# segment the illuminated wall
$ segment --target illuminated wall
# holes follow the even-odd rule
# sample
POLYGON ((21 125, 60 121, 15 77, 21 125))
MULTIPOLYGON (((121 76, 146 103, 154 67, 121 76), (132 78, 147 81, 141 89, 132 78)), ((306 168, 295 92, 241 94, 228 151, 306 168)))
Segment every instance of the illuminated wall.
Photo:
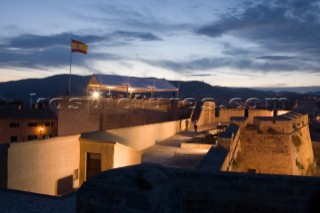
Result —
POLYGON ((40 142, 38 141, 33 141, 22 143, 11 143, 8 152, 8 181, 7 186, 8 188, 45 194, 54 195, 65 193, 75 187, 79 187, 79 181, 73 179, 78 177, 80 148, 79 141, 79 135, 73 135, 75 136, 58 137, 44 140, 40 142))
POLYGON ((101 154, 101 171, 123 166, 126 166, 141 163, 141 155, 140 151, 134 149, 115 142, 99 141, 93 140, 79 139, 80 135, 68 136, 58 137, 41 141, 32 141, 24 143, 11 143, 8 149, 8 157, 7 162, 8 166, 7 188, 44 194, 53 195, 61 195, 71 191, 86 180, 86 159, 87 153, 97 153, 101 154))
POLYGON ((207 101, 205 102, 204 102, 202 107, 200 115, 198 121, 198 125, 204 125, 213 123, 215 120, 215 108, 216 106, 214 102, 211 102, 207 101))
MULTIPOLYGON (((127 146, 140 150, 150 147, 156 143, 161 141, 174 135, 178 132, 182 130, 185 119, 180 121, 175 121, 167 122, 152 124, 137 126, 124 128, 109 130, 107 132, 114 135, 120 136, 124 140, 121 142, 127 146)), ((192 124, 189 121, 189 129, 192 124)))
POLYGON ((186 118, 190 116, 191 110, 187 108, 177 110, 173 109, 168 99, 153 100, 149 99, 145 100, 141 99, 136 100, 134 99, 118 99, 108 98, 98 99, 102 101, 96 104, 88 97, 82 97, 82 99, 79 98, 79 104, 71 99, 63 101, 63 106, 58 111, 58 135, 60 136, 76 134, 87 132, 127 127, 155 123, 163 122, 171 120, 176 120, 179 118, 186 118))
POLYGON ((274 115, 274 110, 268 110, 254 109, 250 109, 252 110, 248 110, 248 121, 247 119, 248 124, 253 124, 254 122, 254 117, 273 117, 274 115))
POLYGON ((215 118, 217 122, 228 123, 230 122, 230 118, 233 117, 244 117, 245 113, 245 110, 241 109, 220 109, 219 112, 219 116, 215 118))
POLYGON ((137 150, 123 145, 119 143, 110 141, 111 142, 96 140, 80 138, 80 143, 80 185, 87 179, 87 175, 88 165, 87 163, 88 153, 97 154, 101 156, 100 158, 101 164, 100 163, 101 171, 105 171, 114 168, 136 164, 141 164, 141 153, 137 150))
POLYGON ((293 175, 314 175, 316 167, 315 166, 309 127, 307 122, 308 116, 292 112, 283 117, 272 120, 259 119, 257 116, 254 121, 257 129, 246 130, 241 132, 241 153, 236 160, 237 164, 236 170, 244 172, 251 170, 253 170, 258 173, 282 174, 293 175))
POLYGON ((135 149, 123 145, 119 143, 116 143, 114 147, 114 155, 113 168, 115 168, 132 165, 141 163, 141 152, 135 149))
POLYGON ((293 122, 290 120, 273 120, 275 121, 269 120, 259 120, 259 118, 256 118, 254 122, 258 130, 262 132, 269 133, 271 129, 279 133, 290 133, 294 130, 293 127, 293 122))

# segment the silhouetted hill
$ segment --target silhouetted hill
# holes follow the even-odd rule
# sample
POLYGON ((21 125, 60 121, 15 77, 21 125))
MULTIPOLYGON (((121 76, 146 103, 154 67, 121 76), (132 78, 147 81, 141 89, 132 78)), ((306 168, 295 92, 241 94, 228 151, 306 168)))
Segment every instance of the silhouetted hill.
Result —
POLYGON ((246 99, 255 97, 256 98, 277 97, 277 93, 272 91, 263 91, 251 89, 243 88, 230 88, 226 87, 212 86, 206 83, 197 81, 183 82, 179 81, 170 81, 171 83, 177 87, 180 85, 180 96, 187 97, 194 97, 198 99, 205 98, 214 98, 214 99, 223 101, 226 100, 230 100, 231 98, 235 98, 240 97, 238 98, 246 99))
MULTIPOLYGON (((226 87, 212 86, 206 83, 198 81, 191 81, 187 82, 181 81, 169 81, 175 86, 180 88, 180 97, 184 98, 193 97, 198 99, 207 98, 213 98, 222 102, 238 97, 243 99, 252 98, 262 98, 285 97, 294 100, 302 94, 290 92, 283 92, 265 91, 243 88, 230 88, 226 87)), ((7 101, 14 100, 12 101, 19 100, 25 102, 29 102, 30 98, 30 93, 36 93, 38 97, 43 97, 47 98, 60 96, 61 95, 65 95, 68 88, 69 75, 57 75, 41 79, 29 79, 14 81, 0 83, 0 99, 6 99, 7 101)), ((91 76, 84 76, 72 75, 71 82, 71 95, 86 95, 86 86, 91 76)))
POLYGON ((306 93, 311 96, 320 96, 320 90, 319 91, 311 92, 306 93))
POLYGON ((307 86, 303 87, 266 87, 268 88, 260 87, 253 88, 251 89, 267 91, 282 92, 289 92, 302 93, 307 94, 315 92, 319 92, 320 91, 320 87, 318 86, 307 86))
MULTIPOLYGON (((29 102, 30 97, 30 93, 36 93, 37 97, 56 97, 60 95, 65 95, 68 89, 69 75, 57 75, 41 79, 29 79, 14 81, 0 83, 0 97, 4 97, 7 101, 10 100, 20 100, 25 102, 29 102)), ((82 76, 72 75, 71 80, 71 95, 84 95, 86 92, 86 86, 90 77, 91 76, 82 76)))

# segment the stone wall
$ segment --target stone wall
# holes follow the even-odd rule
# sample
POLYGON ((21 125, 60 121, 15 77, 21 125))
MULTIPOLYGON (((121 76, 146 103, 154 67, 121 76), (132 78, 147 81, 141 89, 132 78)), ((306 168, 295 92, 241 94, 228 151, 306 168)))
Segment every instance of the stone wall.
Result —
POLYGON ((248 124, 247 119, 239 119, 239 117, 233 117, 230 119, 230 123, 234 123, 234 124, 238 125, 241 130, 245 129, 248 124))
POLYGON ((274 115, 274 110, 269 110, 255 109, 251 109, 249 110, 248 111, 248 121, 247 119, 248 124, 253 124, 254 122, 254 117, 273 117, 274 115))
POLYGON ((215 107, 216 107, 214 102, 211 102, 205 101, 203 104, 198 121, 198 125, 204 125, 213 123, 215 120, 215 107))
POLYGON ((246 212, 320 212, 320 207, 318 202, 320 194, 320 179, 312 177, 290 176, 224 172, 215 172, 203 169, 194 169, 168 168, 153 164, 144 164, 140 165, 122 168, 105 172, 94 177, 80 188, 77 194, 77 212, 85 211, 132 212, 246 212))
POLYGON ((303 126, 300 125, 300 128, 297 128, 295 132, 291 134, 291 144, 293 145, 295 153, 296 153, 296 162, 293 162, 297 164, 301 163, 303 169, 298 165, 297 165, 299 169, 300 174, 305 175, 313 175, 311 171, 308 171, 314 169, 312 168, 314 161, 314 154, 313 152, 311 139, 310 132, 308 124, 303 126), (295 134, 296 138, 300 138, 301 144, 295 144, 297 143, 296 139, 292 138, 294 137, 295 134))
POLYGON ((121 102, 120 99, 112 99, 103 99, 99 102, 94 102, 90 99, 79 102, 83 104, 76 107, 67 108, 68 104, 78 106, 73 102, 69 103, 66 99, 65 107, 58 111, 58 136, 84 133, 85 132, 90 132, 100 130, 105 130, 149 124, 181 119, 189 118, 191 113, 191 109, 184 107, 178 108, 172 103, 167 100, 162 99, 158 100, 146 100, 124 99, 121 102))
POLYGON ((233 117, 244 117, 245 113, 245 110, 241 109, 220 109, 219 112, 219 116, 215 118, 215 121, 218 122, 224 123, 228 123, 230 122, 230 118, 233 117))
POLYGON ((184 120, 179 121, 173 121, 153 124, 143 125, 131 127, 123 128, 108 130, 107 133, 117 136, 122 137, 122 143, 127 146, 140 150, 150 147, 156 143, 161 141, 174 135, 179 131, 183 130, 184 120))
POLYGON ((235 163, 234 170, 245 172, 249 171, 258 173, 281 174, 293 174, 293 154, 291 150, 291 140, 289 135, 279 134, 260 134, 255 131, 242 131, 240 136, 241 146, 241 150, 240 154, 236 157, 235 163))
POLYGON ((294 129, 293 126, 293 122, 290 120, 260 120, 259 118, 255 118, 257 119, 254 119, 254 123, 258 130, 262 132, 267 133, 271 131, 274 131, 280 133, 290 133, 295 130, 294 129))
POLYGON ((132 165, 141 163, 141 152, 137 150, 127 146, 125 146, 119 143, 117 143, 115 144, 114 157, 114 161, 113 168, 115 168, 132 165))
POLYGON ((245 130, 241 132, 240 141, 241 139, 241 152, 236 160, 234 170, 246 172, 250 170, 258 173, 281 174, 308 175, 313 175, 314 158, 308 125, 304 125, 293 132, 287 134, 273 133, 262 133, 255 130, 245 130))
POLYGON ((320 179, 312 177, 285 176, 277 175, 267 175, 243 173, 215 172, 197 170, 177 169, 173 169, 176 175, 182 181, 186 196, 186 206, 187 212, 277 212, 320 212, 318 201, 320 194, 320 179))
POLYGON ((33 141, 21 143, 11 143, 8 149, 8 178, 7 187, 11 189, 15 189, 51 195, 55 195, 68 192, 74 188, 79 186, 79 179, 73 179, 74 174, 79 168, 79 154, 80 150, 79 139, 79 135, 72 136, 59 137, 38 141, 33 141))
POLYGON ((318 175, 320 175, 320 142, 312 142, 312 146, 314 155, 314 159, 317 165, 318 169, 318 175))

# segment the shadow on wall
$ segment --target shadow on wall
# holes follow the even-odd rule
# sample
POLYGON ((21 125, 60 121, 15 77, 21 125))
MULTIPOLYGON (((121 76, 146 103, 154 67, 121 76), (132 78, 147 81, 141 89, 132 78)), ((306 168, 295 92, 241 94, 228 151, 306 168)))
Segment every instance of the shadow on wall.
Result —
POLYGON ((62 178, 57 181, 57 195, 63 195, 68 193, 72 191, 73 191, 73 176, 71 175, 69 176, 67 176, 62 178))
POLYGON ((8 152, 9 144, 1 144, 0 147, 0 188, 7 188, 8 176, 8 152))

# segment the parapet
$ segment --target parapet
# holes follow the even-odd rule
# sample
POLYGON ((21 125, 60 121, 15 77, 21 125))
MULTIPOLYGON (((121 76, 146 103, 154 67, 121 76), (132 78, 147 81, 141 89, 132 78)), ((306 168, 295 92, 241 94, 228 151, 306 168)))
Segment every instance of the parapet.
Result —
POLYGON ((162 166, 155 164, 140 164, 142 165, 125 167, 120 168, 103 172, 93 177, 83 184, 77 193, 77 212, 185 212, 185 196, 182 184, 180 181, 171 170, 162 166))

